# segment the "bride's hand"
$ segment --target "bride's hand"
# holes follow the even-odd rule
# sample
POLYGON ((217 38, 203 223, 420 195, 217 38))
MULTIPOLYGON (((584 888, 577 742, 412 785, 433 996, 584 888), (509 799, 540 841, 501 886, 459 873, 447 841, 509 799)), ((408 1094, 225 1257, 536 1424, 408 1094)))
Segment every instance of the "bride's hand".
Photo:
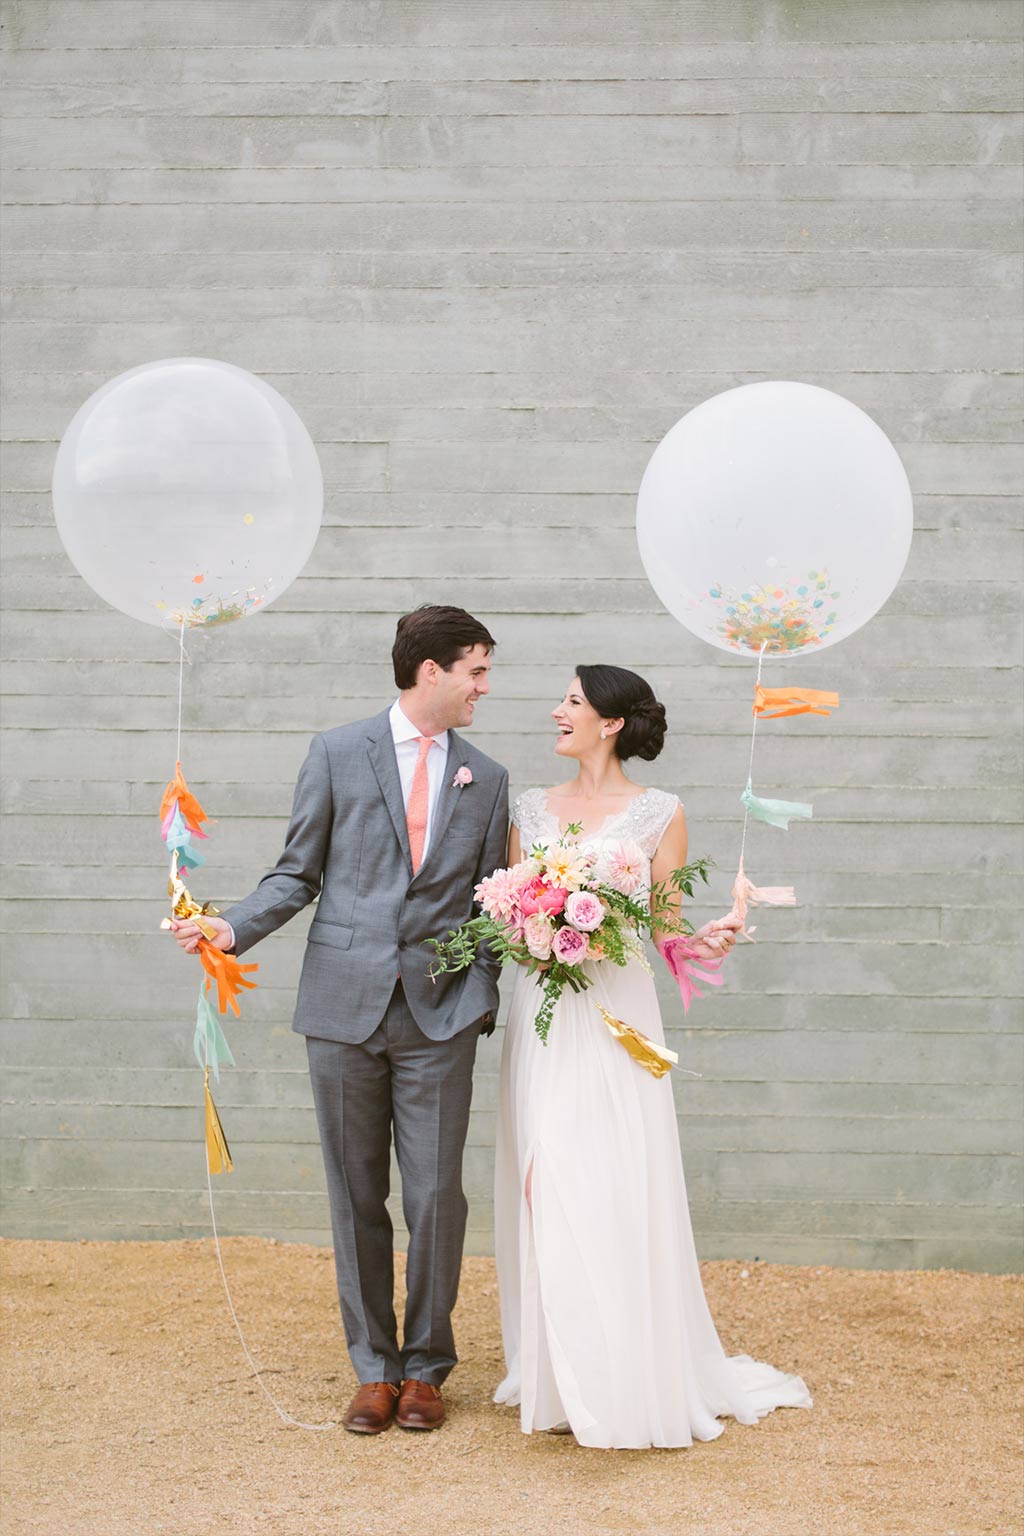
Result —
POLYGON ((690 942, 699 958, 707 960, 721 958, 728 954, 736 942, 738 933, 742 928, 742 920, 732 913, 723 918, 709 921, 694 933, 690 942))

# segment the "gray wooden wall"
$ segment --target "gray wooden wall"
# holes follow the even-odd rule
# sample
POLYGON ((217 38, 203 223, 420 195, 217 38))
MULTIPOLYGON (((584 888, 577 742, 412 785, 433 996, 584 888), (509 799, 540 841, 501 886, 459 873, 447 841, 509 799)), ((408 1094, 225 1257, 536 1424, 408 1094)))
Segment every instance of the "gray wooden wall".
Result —
MULTIPOLYGON (((1012 499, 1018 383, 1019 5, 998 0, 737 0, 520 0, 507 5, 455 1, 13 0, 7 5, 6 674, 6 1231, 45 1237, 198 1237, 208 1232, 192 1029, 196 974, 158 931, 165 877, 155 809, 174 757, 174 642, 105 608, 72 572, 55 534, 47 488, 57 441, 77 406, 110 375, 149 359, 198 352, 263 374, 299 408, 319 445, 328 489, 325 527, 307 574, 266 616, 192 643, 185 767, 219 825, 197 892, 223 903, 245 892, 278 852, 294 776, 313 732, 375 711, 393 697, 387 657, 397 614, 426 599, 463 603, 494 626, 501 652, 474 738, 525 786, 553 775, 548 712, 579 661, 610 660, 643 670, 667 703, 674 735, 649 778, 685 797, 694 847, 719 861, 711 908, 724 909, 737 848, 752 668, 690 638, 660 610, 640 570, 632 527, 636 486, 653 445, 682 413, 716 391, 761 378, 799 378, 838 390, 871 413, 899 446, 915 489, 918 528, 905 580, 880 617, 841 647, 793 666, 793 680, 841 691, 838 716, 765 726, 761 791, 815 801, 813 824, 753 831, 747 864, 755 880, 796 883, 800 908, 762 915, 763 944, 740 953, 724 993, 673 1019, 672 1039, 703 1078, 676 1083, 687 1172, 701 1254, 876 1266, 1015 1267, 1020 1154, 1012 823, 1018 816, 1018 512, 1012 499)), ((297 922, 259 951, 262 985, 228 1033, 238 1059, 219 1095, 238 1170, 216 1186, 223 1229, 327 1242, 327 1214, 301 1041, 288 1028, 304 924, 297 922)), ((467 1171, 473 1251, 488 1251, 498 1036, 481 1050, 467 1171)))

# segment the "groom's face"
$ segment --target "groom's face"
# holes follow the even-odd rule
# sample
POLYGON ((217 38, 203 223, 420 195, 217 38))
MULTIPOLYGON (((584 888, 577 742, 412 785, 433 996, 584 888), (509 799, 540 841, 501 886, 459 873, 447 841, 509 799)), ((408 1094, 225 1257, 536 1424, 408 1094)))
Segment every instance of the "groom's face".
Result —
POLYGON ((478 700, 489 692, 490 655, 484 646, 476 645, 453 663, 447 671, 439 669, 437 675, 437 685, 439 689, 439 704, 447 725, 453 728, 470 726, 473 722, 474 708, 478 700))

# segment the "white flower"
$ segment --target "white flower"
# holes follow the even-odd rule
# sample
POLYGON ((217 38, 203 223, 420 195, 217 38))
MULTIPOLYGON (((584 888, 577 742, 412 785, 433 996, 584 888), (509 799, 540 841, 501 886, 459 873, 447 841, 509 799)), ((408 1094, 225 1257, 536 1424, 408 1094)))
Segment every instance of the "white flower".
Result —
POLYGON ((544 960, 550 956, 554 934, 553 924, 546 914, 537 912, 526 919, 523 925, 523 933, 526 946, 530 954, 537 959, 544 960))
POLYGON ((577 890, 587 881, 590 871, 590 863, 586 856, 576 847, 570 844, 550 847, 545 854, 543 878, 547 884, 570 891, 577 890))

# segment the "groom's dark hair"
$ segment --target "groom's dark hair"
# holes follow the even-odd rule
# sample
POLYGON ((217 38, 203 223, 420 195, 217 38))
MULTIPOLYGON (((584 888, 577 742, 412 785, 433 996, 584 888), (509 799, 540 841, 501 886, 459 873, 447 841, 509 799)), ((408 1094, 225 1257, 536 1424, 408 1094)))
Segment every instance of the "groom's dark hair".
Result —
POLYGON ((400 690, 414 687, 420 665, 427 660, 432 660, 446 672, 467 651, 479 644, 491 653, 497 643, 483 624, 461 608, 441 605, 424 605, 399 619, 392 654, 395 682, 400 690))

